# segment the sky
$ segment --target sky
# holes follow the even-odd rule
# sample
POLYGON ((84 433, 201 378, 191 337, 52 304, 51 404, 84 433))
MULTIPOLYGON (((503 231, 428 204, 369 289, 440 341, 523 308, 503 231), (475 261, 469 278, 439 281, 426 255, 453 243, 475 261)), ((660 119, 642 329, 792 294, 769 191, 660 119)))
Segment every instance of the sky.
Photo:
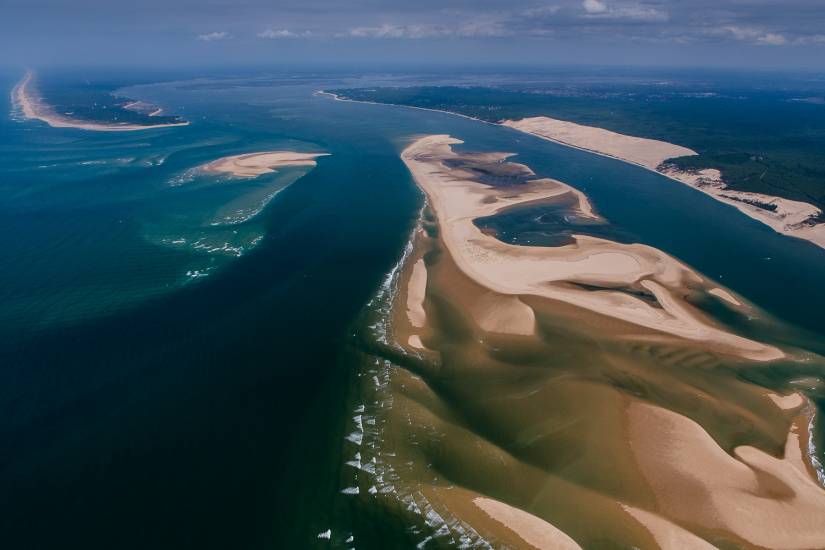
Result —
POLYGON ((0 0, 0 64, 10 66, 139 65, 143 66, 276 65, 394 65, 405 66, 488 65, 598 65, 728 67, 825 71, 825 0, 561 0, 537 1, 499 0, 0 0))

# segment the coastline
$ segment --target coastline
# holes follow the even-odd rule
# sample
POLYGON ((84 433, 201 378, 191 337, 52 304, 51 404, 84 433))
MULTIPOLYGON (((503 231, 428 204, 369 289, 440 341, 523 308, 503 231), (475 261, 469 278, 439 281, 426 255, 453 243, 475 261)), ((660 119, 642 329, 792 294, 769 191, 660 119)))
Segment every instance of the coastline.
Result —
POLYGON ((32 120, 39 120, 54 128, 70 128, 94 131, 112 132, 129 131, 137 131, 161 128, 187 126, 191 123, 185 121, 174 123, 165 123, 153 125, 123 124, 110 124, 85 121, 74 119, 55 113, 53 109, 43 102, 41 98, 34 96, 30 88, 33 77, 33 72, 29 71, 15 86, 10 93, 12 105, 17 106, 24 118, 32 120))
POLYGON ((685 184, 737 209, 744 214, 770 227, 779 233, 811 242, 825 249, 825 223, 814 224, 808 222, 821 214, 821 210, 810 204, 758 193, 738 191, 727 188, 720 172, 714 168, 694 172, 684 171, 665 165, 669 158, 698 155, 694 150, 666 142, 622 134, 599 128, 587 126, 548 117, 530 117, 526 119, 501 121, 500 125, 556 143, 632 164, 685 184), (642 142, 653 147, 659 145, 672 150, 670 156, 651 157, 651 162, 635 157, 634 152, 626 150, 633 148, 634 143, 642 142), (588 146, 590 141, 606 135, 611 136, 613 143, 599 146, 588 146), (764 204, 773 206, 775 210, 762 209, 754 204, 764 204))
POLYGON ((589 148, 547 133, 543 134, 524 129, 524 121, 540 119, 572 125, 588 131, 607 132, 616 136, 665 144, 693 155, 698 153, 685 147, 656 140, 625 135, 595 127, 591 127, 548 117, 529 117, 518 121, 508 120, 493 122, 451 111, 399 104, 359 100, 344 98, 335 93, 319 90, 315 94, 339 101, 416 109, 456 116, 490 125, 502 126, 565 146, 635 165, 700 191, 720 202, 730 205, 747 216, 768 226, 780 234, 808 241, 825 250, 825 223, 812 223, 808 221, 822 213, 819 209, 807 203, 756 193, 728 189, 719 170, 707 169, 695 173, 675 169, 659 164, 651 166, 595 148, 589 148), (749 203, 748 201, 775 206, 780 215, 749 203))

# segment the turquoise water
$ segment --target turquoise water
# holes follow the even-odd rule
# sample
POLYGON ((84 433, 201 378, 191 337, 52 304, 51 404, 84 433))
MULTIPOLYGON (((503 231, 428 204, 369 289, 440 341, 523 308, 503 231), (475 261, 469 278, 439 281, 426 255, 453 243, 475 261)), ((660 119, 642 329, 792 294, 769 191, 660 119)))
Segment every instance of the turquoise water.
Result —
MULTIPOLYGON (((4 269, 0 270, 0 528, 6 540, 27 542, 27 547, 47 548, 69 540, 84 548, 205 548, 298 547, 327 543, 316 536, 330 527, 339 546, 351 531, 363 548, 407 541, 405 532, 388 517, 370 518, 353 509, 340 490, 342 440, 351 427, 348 390, 358 373, 351 350, 359 348, 358 314, 399 259, 423 200, 398 156, 412 136, 445 132, 466 141, 468 151, 513 151, 541 177, 555 177, 583 190, 618 233, 665 250, 756 303, 769 313, 805 330, 776 333, 775 340, 822 351, 825 253, 812 245, 783 236, 696 191, 645 170, 501 128, 444 114, 387 106, 338 102, 313 94, 319 89, 393 82, 392 76, 303 76, 209 77, 127 88, 120 93, 167 108, 192 122, 191 126, 129 133, 92 133, 0 116, 0 243, 4 269), (278 149, 328 153, 314 170, 293 169, 251 180, 234 180, 197 173, 193 168, 224 155, 278 149)), ((760 319, 730 321, 755 331, 760 319)), ((1 82, 9 90, 19 75, 9 73, 1 82)))

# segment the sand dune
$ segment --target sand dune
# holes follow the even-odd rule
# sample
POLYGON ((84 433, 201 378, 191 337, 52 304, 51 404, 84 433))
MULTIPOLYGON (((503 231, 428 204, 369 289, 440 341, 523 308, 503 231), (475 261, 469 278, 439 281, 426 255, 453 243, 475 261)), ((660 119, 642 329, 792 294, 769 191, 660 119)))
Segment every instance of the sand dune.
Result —
MULTIPOLYGON (((135 131, 169 127, 185 126, 190 123, 186 121, 149 125, 106 123, 100 123, 75 119, 56 113, 52 107, 47 104, 38 96, 33 83, 33 72, 28 72, 24 77, 14 88, 11 93, 12 103, 18 107, 24 118, 40 120, 55 128, 71 128, 95 131, 135 131)), ((160 110, 158 110, 149 116, 160 114, 160 110)))
POLYGON ((269 152, 259 152, 223 157, 200 167, 206 172, 230 174, 235 177, 252 178, 276 171, 279 167, 298 166, 316 166, 315 158, 328 155, 325 153, 302 153, 287 151, 273 151, 269 152))
POLYGON ((779 233, 807 240, 825 248, 825 224, 815 222, 822 211, 811 204, 758 193, 737 191, 728 189, 719 170, 708 169, 695 172, 683 171, 666 164, 666 160, 678 157, 696 155, 695 151, 675 144, 622 134, 603 129, 542 116, 501 122, 505 126, 549 140, 607 156, 638 165, 695 188, 722 202, 732 205, 745 214, 769 226, 779 233))

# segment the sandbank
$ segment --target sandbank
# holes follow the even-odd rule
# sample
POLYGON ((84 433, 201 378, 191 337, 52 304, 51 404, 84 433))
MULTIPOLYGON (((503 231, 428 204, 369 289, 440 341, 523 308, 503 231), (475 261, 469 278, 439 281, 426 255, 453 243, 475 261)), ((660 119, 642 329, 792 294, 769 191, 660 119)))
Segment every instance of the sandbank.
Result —
POLYGON ((825 493, 809 474, 803 460, 798 421, 794 423, 788 436, 784 457, 779 459, 751 446, 735 447, 733 456, 724 451, 701 426, 691 419, 663 408, 635 401, 628 409, 629 429, 632 450, 656 497, 660 512, 682 524, 698 527, 709 533, 718 529, 730 532, 753 546, 777 549, 825 548, 825 493))
POLYGON ((287 151, 271 151, 267 152, 258 152, 224 157, 205 164, 201 168, 204 172, 229 174, 235 177, 248 178, 254 178, 266 173, 271 173, 282 167, 297 166, 307 166, 312 167, 316 166, 315 158, 328 155, 325 153, 303 153, 287 151))
MULTIPOLYGON (((443 242, 461 271, 480 285, 502 295, 531 295, 564 302, 656 331, 691 340, 702 341, 721 352, 761 361, 780 359, 784 354, 776 348, 741 337, 715 326, 684 299, 689 289, 706 291, 713 287, 700 275, 660 250, 640 244, 627 245, 589 236, 575 235, 575 244, 556 247, 531 247, 511 245, 483 233, 473 222, 476 218, 492 215, 506 208, 554 198, 575 197, 581 216, 596 216, 585 195, 562 182, 548 179, 536 179, 515 187, 498 188, 478 183, 468 171, 460 166, 451 168, 445 163, 463 159, 450 146, 463 142, 446 135, 434 135, 418 139, 407 147, 401 155, 417 183, 425 193, 438 221, 443 242)), ((487 161, 499 165, 510 155, 501 153, 472 154, 473 162, 487 161)))
POLYGON ((532 547, 541 550, 581 550, 580 546, 565 533, 546 521, 520 509, 496 500, 485 497, 477 497, 473 499, 473 503, 490 517, 514 532, 532 547))

